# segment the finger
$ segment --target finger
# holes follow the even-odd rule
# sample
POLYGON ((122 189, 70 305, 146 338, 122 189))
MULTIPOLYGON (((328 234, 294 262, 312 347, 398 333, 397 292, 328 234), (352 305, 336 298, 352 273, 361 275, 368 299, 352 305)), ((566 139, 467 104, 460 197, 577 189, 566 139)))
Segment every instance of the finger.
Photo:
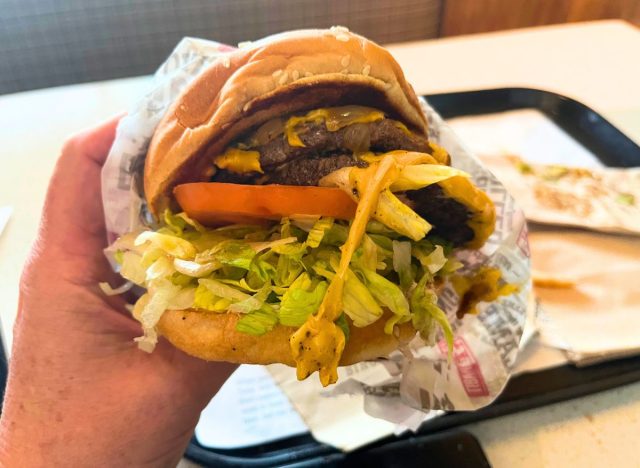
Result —
POLYGON ((78 271, 83 272, 83 277, 90 280, 103 275, 107 269, 102 253, 106 240, 100 185, 101 166, 112 144, 120 115, 91 129, 81 132, 70 139, 65 145, 58 161, 48 189, 38 242, 46 248, 40 250, 49 257, 53 256, 53 262, 74 260, 78 271))
POLYGON ((103 165, 114 140, 118 123, 125 114, 121 113, 108 119, 93 127, 82 131, 72 136, 68 141, 67 145, 73 146, 75 155, 81 157, 85 157, 101 166, 103 165))

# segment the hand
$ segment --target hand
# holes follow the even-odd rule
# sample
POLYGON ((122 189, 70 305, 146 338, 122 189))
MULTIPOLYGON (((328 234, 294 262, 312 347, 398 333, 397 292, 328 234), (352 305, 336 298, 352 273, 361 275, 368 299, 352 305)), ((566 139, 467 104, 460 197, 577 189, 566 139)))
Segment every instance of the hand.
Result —
POLYGON ((101 168, 114 138, 117 118, 75 136, 64 146, 49 187, 38 236, 22 276, 9 375, 0 427, 0 465, 10 466, 175 466, 189 441, 201 411, 236 367, 225 363, 208 363, 188 356, 162 340, 151 355, 138 350, 132 338, 141 334, 141 326, 128 315, 121 297, 106 297, 98 287, 98 282, 109 280, 113 286, 118 283, 102 253, 106 240, 100 185, 101 168))

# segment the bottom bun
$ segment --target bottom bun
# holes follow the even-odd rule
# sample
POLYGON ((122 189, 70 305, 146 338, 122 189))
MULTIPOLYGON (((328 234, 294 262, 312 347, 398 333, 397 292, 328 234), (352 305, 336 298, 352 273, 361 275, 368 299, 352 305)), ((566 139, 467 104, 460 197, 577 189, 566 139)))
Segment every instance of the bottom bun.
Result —
MULTIPOLYGON (((190 355, 209 361, 224 361, 247 364, 266 364, 279 363, 295 366, 289 342, 290 337, 297 328, 278 325, 271 331, 259 336, 255 336, 240 332, 235 329, 240 314, 232 313, 215 313, 196 310, 187 310, 177 311, 171 310, 164 313, 157 327, 158 331, 176 347, 190 355)), ((391 314, 387 314, 369 326, 361 328, 350 325, 350 335, 339 365, 348 365, 387 356, 401 345, 409 342, 417 334, 410 321, 398 326, 395 335, 384 334, 384 324, 391 314)))

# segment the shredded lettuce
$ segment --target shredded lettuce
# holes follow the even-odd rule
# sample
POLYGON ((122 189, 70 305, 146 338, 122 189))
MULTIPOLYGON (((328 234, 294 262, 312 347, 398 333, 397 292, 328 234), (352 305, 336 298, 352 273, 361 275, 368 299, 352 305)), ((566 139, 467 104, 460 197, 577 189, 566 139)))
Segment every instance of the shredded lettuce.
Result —
POLYGON ((346 241, 348 236, 349 228, 343 224, 334 223, 334 225, 324 233, 323 240, 324 244, 338 247, 343 245, 346 241))
POLYGON ((199 285, 203 285, 205 287, 215 295, 219 297, 224 298, 231 300, 241 301, 250 297, 249 295, 234 288, 233 287, 213 279, 207 279, 203 278, 198 280, 199 285))
POLYGON ((395 192, 399 191, 414 190, 419 189, 450 178, 455 176, 470 177, 469 174, 463 171, 449 166, 433 164, 420 164, 416 165, 407 166, 401 170, 400 175, 390 186, 391 190, 395 192))
POLYGON ((403 242, 394 240, 392 244, 393 252, 393 268, 398 274, 400 282, 400 285, 405 292, 413 285, 415 276, 411 267, 411 243, 405 241, 403 242))
POLYGON ((216 312, 225 312, 231 304, 231 300, 229 299, 218 297, 208 288, 203 284, 199 284, 195 290, 193 307, 197 309, 201 309, 216 312))
POLYGON ((437 304, 437 296, 434 291, 430 290, 427 285, 431 277, 430 273, 425 273, 416 286, 412 294, 410 303, 412 315, 412 324, 425 342, 432 345, 435 344, 437 328, 438 324, 442 331, 450 352, 453 346, 453 332, 445 313, 437 304))
POLYGON ((278 322, 278 315, 271 309, 261 309, 259 310, 241 317, 236 324, 236 330, 247 334, 259 336, 273 329, 273 328, 278 322))
MULTIPOLYGON (((149 231, 124 236, 106 250, 112 258, 117 254, 121 274, 128 281, 122 289, 103 288, 113 294, 123 292, 135 284, 148 289, 132 308, 134 316, 141 322, 144 334, 136 340, 140 348, 151 352, 158 339, 156 326, 164 311, 193 308, 216 313, 234 312, 241 315, 235 327, 241 332, 257 335, 265 333, 279 323, 286 326, 299 327, 318 310, 338 267, 343 246, 349 234, 349 222, 325 217, 286 219, 268 226, 228 226, 221 228, 205 228, 185 215, 166 212, 163 217, 164 225, 157 232, 149 231)), ((447 335, 446 318, 437 306, 435 295, 417 292, 416 275, 419 270, 425 291, 435 275, 447 275, 461 266, 451 255, 451 248, 435 238, 413 240, 405 231, 418 230, 421 236, 425 233, 424 225, 413 224, 411 209, 401 217, 401 227, 370 219, 360 244, 353 254, 343 289, 343 312, 336 322, 348 339, 350 326, 364 327, 381 318, 385 309, 392 313, 385 323, 385 332, 392 333, 395 325, 411 320, 423 337, 432 338, 440 325, 447 335)), ((392 203, 387 207, 397 215, 393 199, 404 206, 390 191, 386 191, 392 203)))
POLYGON ((282 297, 279 313, 280 323, 287 326, 299 327, 305 322, 309 315, 314 314, 318 309, 325 295, 328 285, 326 281, 311 278, 306 272, 300 275, 289 287, 282 297))
POLYGON ((364 327, 376 321, 383 314, 383 310, 363 282, 361 282, 353 271, 349 269, 346 275, 346 280, 344 285, 343 300, 344 313, 352 320, 354 326, 359 327, 364 327))
POLYGON ((401 234, 406 236, 415 241, 422 240, 431 229, 432 225, 419 216, 410 208, 396 197, 389 189, 385 189, 380 194, 377 207, 373 215, 388 227, 401 234))
POLYGON ((163 255, 159 257, 147 268, 146 273, 146 281, 152 281, 158 278, 166 277, 170 276, 174 273, 175 269, 172 262, 169 257, 163 255))
POLYGON ((364 279, 365 284, 377 302, 390 310, 394 315, 393 320, 387 322, 385 329, 386 334, 391 334, 395 324, 404 317, 409 317, 410 313, 410 309, 409 302, 400 288, 395 284, 374 271, 365 269, 362 269, 358 271, 364 279))
POLYGON ((324 236, 325 232, 332 228, 334 223, 334 219, 330 217, 323 217, 314 223, 312 228, 309 232, 306 242, 306 245, 312 248, 315 248, 319 246, 324 236))
MULTIPOLYGON (((145 343, 153 343, 157 342, 157 336, 155 331, 155 327, 164 312, 172 307, 172 301, 176 299, 180 292, 180 288, 169 281, 165 279, 160 279, 153 282, 149 289, 149 293, 143 297, 147 296, 143 306, 139 312, 138 320, 141 322, 144 334, 140 339, 145 343)), ((149 348, 150 344, 145 345, 149 348)))
POLYGON ((285 246, 285 245, 293 243, 297 241, 296 237, 291 236, 286 238, 271 241, 257 242, 251 243, 250 245, 256 253, 269 249, 275 249, 280 246, 285 246))
POLYGON ((150 231, 143 231, 135 240, 135 246, 141 246, 147 242, 158 249, 162 250, 167 254, 175 257, 186 258, 193 258, 196 253, 195 247, 191 243, 186 240, 176 236, 150 231))
POLYGON ((350 337, 350 328, 345 314, 343 312, 338 318, 335 323, 342 331, 345 337, 345 342, 348 342, 350 337))
POLYGON ((363 238, 360 250, 360 254, 357 258, 357 262, 365 269, 371 270, 376 271, 374 270, 385 268, 382 264, 382 268, 378 268, 378 247, 369 236, 365 234, 363 238))
POLYGON ((125 251, 117 249, 113 254, 113 258, 115 262, 119 265, 121 265, 123 262, 123 256, 124 252, 125 251))
POLYGON ((195 220, 191 219, 186 213, 182 212, 174 215, 171 211, 167 209, 163 214, 163 218, 166 226, 170 229, 177 235, 182 235, 184 232, 186 227, 189 226, 196 230, 198 232, 202 232, 207 231, 205 227, 195 220))
POLYGON ((269 311, 273 311, 271 306, 265 303, 272 289, 270 284, 266 284, 252 296, 233 304, 229 307, 229 311, 231 312, 247 314, 257 310, 264 309, 269 311))
POLYGON ((443 268, 447 261, 447 259, 444 254, 444 250, 442 246, 436 245, 434 249, 426 258, 426 266, 432 275, 436 273, 443 268))
POLYGON ((320 219, 320 215, 292 215, 290 218, 291 223, 295 226, 308 233, 312 230, 315 223, 320 219))
POLYGON ((126 281, 125 283, 118 287, 112 288, 108 282, 99 282, 99 286, 106 295, 111 296, 122 294, 128 291, 133 287, 134 283, 130 281, 126 281))
POLYGON ((175 270, 184 275, 196 278, 203 277, 222 267, 222 263, 215 261, 200 263, 194 261, 179 259, 181 258, 174 258, 173 263, 175 270))
POLYGON ((412 255, 417 258, 421 265, 433 275, 439 271, 444 267, 448 260, 445 254, 444 248, 440 245, 435 245, 427 240, 414 244, 412 248, 412 255))
POLYGON ((218 261, 223 265, 240 268, 245 270, 249 270, 253 259, 257 253, 249 243, 235 240, 225 240, 212 249, 210 249, 197 258, 196 261, 201 261, 205 259, 218 261))
POLYGON ((141 285, 145 284, 146 280, 146 269, 142 264, 142 257, 134 251, 125 251, 122 255, 122 260, 120 274, 126 279, 136 284, 141 285))

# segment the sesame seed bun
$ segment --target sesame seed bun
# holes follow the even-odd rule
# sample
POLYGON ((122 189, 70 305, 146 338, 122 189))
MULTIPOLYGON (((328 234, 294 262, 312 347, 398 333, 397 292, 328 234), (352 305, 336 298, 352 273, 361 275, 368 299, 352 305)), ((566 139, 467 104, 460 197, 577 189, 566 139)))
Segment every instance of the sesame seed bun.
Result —
POLYGON ((159 124, 150 145, 145 164, 144 183, 145 195, 152 213, 156 215, 171 205, 171 189, 179 183, 205 181, 213 157, 221 153, 225 146, 241 134, 275 117, 313 108, 352 104, 365 105, 378 108, 409 126, 413 131, 426 135, 427 123, 415 94, 397 63, 388 51, 369 40, 340 28, 326 30, 300 30, 268 37, 216 61, 191 83, 174 103, 159 124))

